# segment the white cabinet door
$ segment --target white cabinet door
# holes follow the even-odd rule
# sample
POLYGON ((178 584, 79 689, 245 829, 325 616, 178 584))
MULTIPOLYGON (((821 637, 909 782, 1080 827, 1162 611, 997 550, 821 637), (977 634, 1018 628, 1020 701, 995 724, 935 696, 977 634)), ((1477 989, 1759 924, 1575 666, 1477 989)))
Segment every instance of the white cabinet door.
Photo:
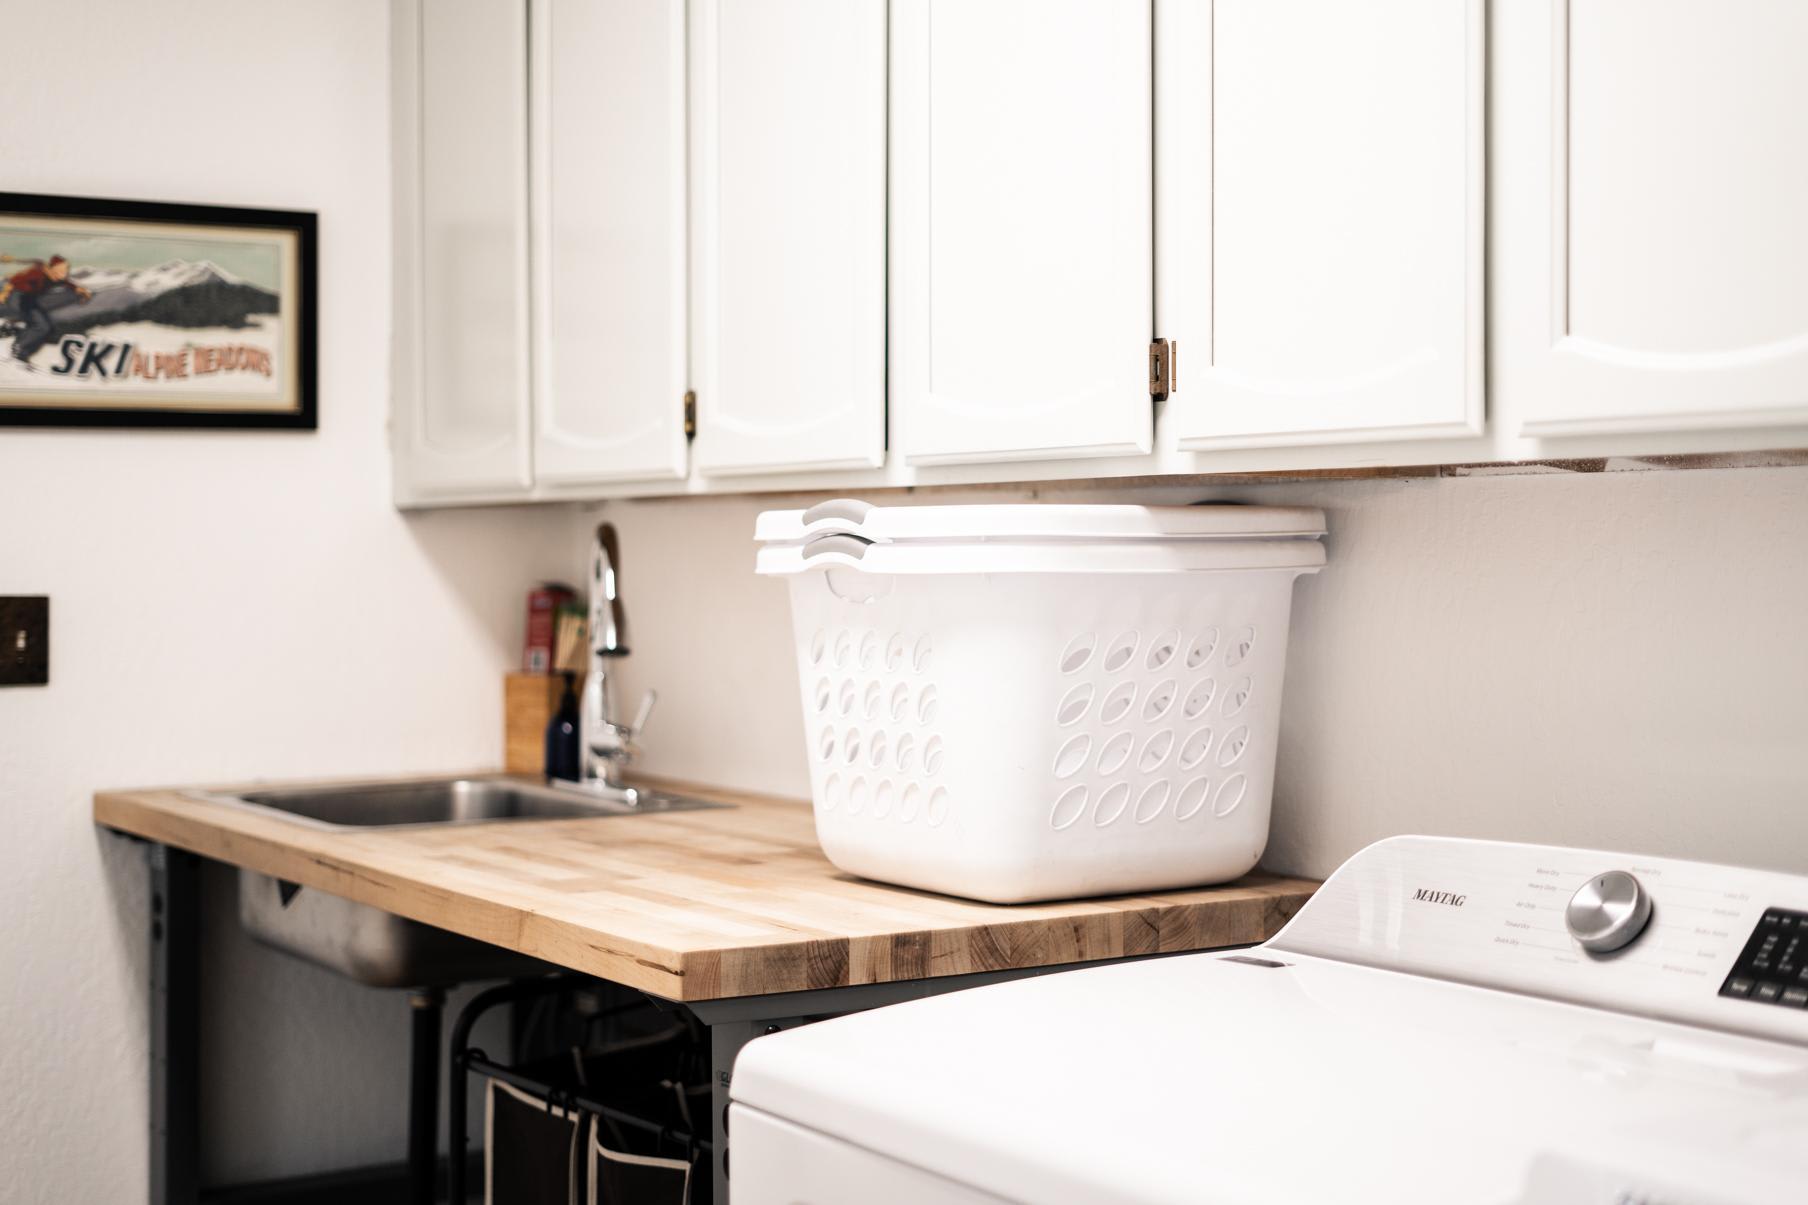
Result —
POLYGON ((1149 4, 1110 0, 894 0, 892 11, 890 395, 895 432, 910 462, 916 464, 1147 452, 1153 435, 1146 360, 1152 331, 1151 16, 1149 4))
POLYGON ((1796 0, 1560 0, 1541 6, 1543 22, 1499 66, 1518 86, 1500 120, 1525 149, 1496 224, 1502 255, 1538 268, 1503 317, 1500 345, 1525 433, 1540 435, 1767 425, 1808 420, 1808 70, 1808 5, 1796 0))
POLYGON ((1480 0, 1159 0, 1157 12, 1157 330, 1179 344, 1180 382, 1161 419, 1183 448, 1453 436, 1480 432, 1483 419, 1483 146, 1485 9, 1480 0))
POLYGON ((529 436, 526 7, 524 0, 398 0, 392 7, 396 45, 397 207, 394 456, 398 500, 404 503, 525 493, 532 483, 529 436))
POLYGON ((886 0, 691 0, 692 181, 692 381, 698 396, 697 467, 709 475, 880 466, 885 436, 886 0))
POLYGON ((533 0, 531 62, 534 208, 534 362, 535 466, 539 482, 555 486, 682 477, 687 469, 683 410, 687 376, 685 0, 533 0))

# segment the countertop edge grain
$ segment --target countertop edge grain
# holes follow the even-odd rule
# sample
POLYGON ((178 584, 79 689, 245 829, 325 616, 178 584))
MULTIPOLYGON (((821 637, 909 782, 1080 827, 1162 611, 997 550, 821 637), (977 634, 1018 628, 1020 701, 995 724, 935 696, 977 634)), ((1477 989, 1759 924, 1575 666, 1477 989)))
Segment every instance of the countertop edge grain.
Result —
POLYGON ((370 856, 358 857, 358 846, 367 834, 323 832, 273 819, 253 818, 253 825, 239 826, 240 815, 193 797, 190 787, 95 792, 94 822, 115 831, 178 848, 231 866, 253 870, 496 945, 570 969, 592 974, 673 1000, 686 1000, 684 954, 544 915, 529 904, 508 902, 458 891, 374 866, 370 856), (274 835, 256 830, 266 825, 278 826, 274 835))
MULTIPOLYGON (((1273 935, 1319 884, 1259 871, 1221 886, 1140 895, 1016 905, 989 905, 867 883, 835 871, 813 847, 807 804, 689 786, 683 789, 742 805, 736 809, 614 819, 606 823, 667 822, 661 831, 675 838, 717 830, 729 840, 770 848, 773 862, 811 860, 812 891, 794 907, 806 908, 818 894, 827 899, 858 896, 875 917, 918 908, 924 915, 891 928, 868 921, 866 931, 837 934, 815 925, 766 919, 764 931, 675 941, 628 933, 639 919, 616 908, 609 919, 581 917, 585 907, 530 883, 459 886, 455 880, 429 881, 415 864, 421 847, 459 848, 450 829, 411 838, 398 830, 322 831, 208 802, 185 787, 102 791, 94 794, 93 819, 104 827, 298 883, 677 1001, 721 999, 1252 944, 1273 935), (772 825, 795 831, 768 833, 757 823, 768 809, 772 825)), ((511 821, 507 827, 486 825, 491 840, 506 833, 514 846, 536 838, 570 838, 570 821, 511 821)), ((729 930, 736 915, 726 905, 692 904, 700 933, 718 920, 729 930)), ((649 892, 642 929, 670 928, 672 907, 649 892)))

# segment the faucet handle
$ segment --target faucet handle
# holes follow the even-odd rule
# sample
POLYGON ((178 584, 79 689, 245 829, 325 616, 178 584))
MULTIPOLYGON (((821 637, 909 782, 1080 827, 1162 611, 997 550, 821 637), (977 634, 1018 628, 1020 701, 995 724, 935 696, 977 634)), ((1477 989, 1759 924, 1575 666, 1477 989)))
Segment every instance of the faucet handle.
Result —
POLYGON ((629 730, 632 734, 637 735, 643 731, 650 717, 658 698, 656 690, 649 689, 644 693, 636 716, 629 730))

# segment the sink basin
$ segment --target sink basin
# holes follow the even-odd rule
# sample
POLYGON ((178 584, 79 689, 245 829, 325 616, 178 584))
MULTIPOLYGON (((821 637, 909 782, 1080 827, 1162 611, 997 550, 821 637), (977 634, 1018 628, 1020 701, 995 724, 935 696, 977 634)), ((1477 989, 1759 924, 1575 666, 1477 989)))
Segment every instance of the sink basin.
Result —
MULTIPOLYGON (((538 960, 317 890, 305 888, 253 871, 239 870, 240 924, 257 940, 370 986, 400 988, 442 987, 468 981, 523 977, 556 969, 538 960)), ((284 821, 313 828, 342 831, 505 822, 537 819, 610 818, 665 811, 732 806, 645 789, 601 793, 575 787, 554 787, 519 779, 462 777, 334 786, 257 789, 233 795, 200 795, 211 802, 280 816, 284 821)))
POLYGON ((625 816, 663 811, 729 806, 647 789, 595 790, 574 786, 551 786, 502 776, 251 790, 234 796, 206 795, 210 801, 274 812, 290 820, 327 828, 383 828, 480 823, 510 820, 625 816))
POLYGON ((317 890, 306 888, 243 868, 239 872, 239 915, 241 925, 255 940, 369 986, 385 988, 431 988, 482 980, 521 978, 557 969, 533 958, 317 890))

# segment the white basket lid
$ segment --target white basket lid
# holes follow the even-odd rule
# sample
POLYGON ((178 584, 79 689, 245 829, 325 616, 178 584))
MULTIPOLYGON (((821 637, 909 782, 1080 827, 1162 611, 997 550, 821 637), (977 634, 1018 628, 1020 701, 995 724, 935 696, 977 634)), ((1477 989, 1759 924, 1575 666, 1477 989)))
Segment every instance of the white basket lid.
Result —
POLYGON ((804 510, 767 511, 757 517, 755 538, 765 545, 793 543, 840 531, 874 543, 974 540, 1108 542, 1120 540, 1157 540, 1314 538, 1325 534, 1324 513, 1317 508, 1263 507, 1222 504, 1187 506, 998 504, 879 507, 854 499, 835 499, 804 510))
POLYGON ((756 572, 762 575, 799 574, 816 570, 850 569, 873 575, 1044 573, 1083 574, 1133 574, 1281 570, 1302 573, 1315 572, 1325 564, 1325 546, 1315 539, 1171 540, 1057 541, 913 541, 875 543, 845 532, 826 532, 803 542, 762 545, 756 556, 756 572))
POLYGON ((758 518, 756 572, 775 576, 843 566, 871 574, 1004 573, 1154 573, 1278 569, 1311 572, 1324 564, 1324 515, 1318 509, 1233 506, 1150 507, 1131 505, 993 505, 880 507, 842 498, 804 510, 766 512, 758 518))

